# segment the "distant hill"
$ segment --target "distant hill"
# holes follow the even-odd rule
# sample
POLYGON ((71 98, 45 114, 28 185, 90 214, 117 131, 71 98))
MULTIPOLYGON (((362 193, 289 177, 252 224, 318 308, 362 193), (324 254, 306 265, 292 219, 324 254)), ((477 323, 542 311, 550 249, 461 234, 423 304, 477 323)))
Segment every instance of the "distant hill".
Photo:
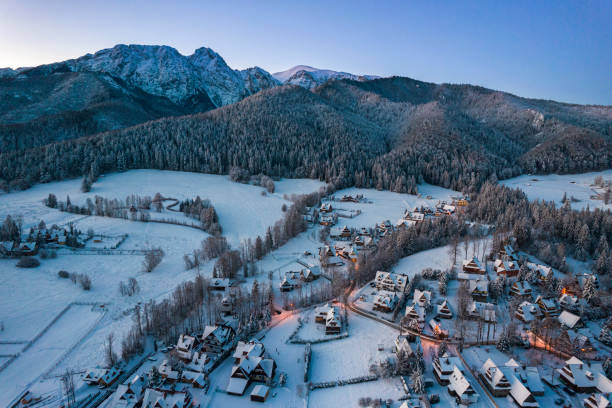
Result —
POLYGON ((284 71, 272 74, 273 77, 283 84, 289 84, 298 85, 308 89, 312 89, 330 80, 348 79, 362 81, 379 78, 378 76, 368 75, 357 75, 345 72, 341 72, 324 69, 320 69, 305 65, 299 65, 284 71))
POLYGON ((365 81, 343 80, 328 81, 310 91, 294 85, 286 85, 261 91, 236 103, 199 114, 165 118, 123 129, 40 147, 24 152, 9 152, 0 155, 0 176, 13 188, 24 188, 35 182, 135 168, 152 168, 225 174, 233 167, 240 167, 254 174, 263 173, 274 176, 319 178, 340 186, 354 185, 414 193, 418 182, 423 181, 460 190, 468 189, 490 179, 507 178, 523 173, 579 172, 612 167, 612 107, 571 105, 549 101, 526 99, 509 94, 469 85, 433 84, 399 77, 365 81))

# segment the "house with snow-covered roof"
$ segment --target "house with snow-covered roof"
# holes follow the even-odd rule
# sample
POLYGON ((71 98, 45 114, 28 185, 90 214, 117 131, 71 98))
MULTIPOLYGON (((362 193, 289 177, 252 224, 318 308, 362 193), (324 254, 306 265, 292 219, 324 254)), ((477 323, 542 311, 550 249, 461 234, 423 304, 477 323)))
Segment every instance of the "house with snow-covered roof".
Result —
POLYGON ((450 381, 450 377, 452 374, 455 367, 461 367, 461 360, 457 357, 452 357, 447 353, 445 353, 441 356, 435 356, 432 364, 434 372, 434 376, 440 385, 448 385, 450 381))
POLYGON ((374 281, 376 286, 378 290, 384 290, 394 292, 404 292, 406 286, 408 282, 408 276, 403 274, 381 271, 377 271, 375 277, 374 281))
POLYGON ((536 304, 524 301, 517 306, 517 310, 515 312, 515 316, 521 321, 526 323, 530 323, 535 320, 540 318, 541 314, 540 309, 536 304))
POLYGON ((504 259, 497 259, 494 264, 495 271, 498 276, 513 277, 517 276, 519 272, 520 268, 519 267, 518 262, 510 260, 504 259))
POLYGON ((193 406, 193 401, 191 393, 187 390, 171 392, 173 391, 161 391, 151 388, 147 388, 143 397, 142 408, 189 408, 193 406))
POLYGON ((573 312, 577 312, 581 306, 585 306, 587 305, 576 296, 568 293, 562 293, 560 297, 558 302, 561 308, 568 311, 573 312))
POLYGON ((161 377, 166 380, 170 382, 173 382, 178 380, 179 378, 179 374, 178 370, 173 369, 170 363, 167 359, 164 359, 158 368, 158 371, 161 377))
POLYGON ((503 397, 509 394, 511 386, 503 371, 499 369, 495 363, 490 358, 485 361, 479 371, 479 375, 491 393, 496 397, 503 397))
POLYGON ((399 298, 395 292, 386 291, 382 289, 376 296, 373 303, 373 310, 377 311, 381 311, 387 313, 392 312, 396 307, 399 301, 399 298))
POLYGON ((605 393, 612 392, 612 382, 605 376, 602 365, 603 364, 594 362, 590 363, 586 363, 576 357, 572 357, 565 362, 564 367, 556 369, 560 379, 563 383, 577 392, 582 393, 591 393, 599 391, 605 393))
POLYGON ((446 328, 444 326, 441 322, 435 319, 430 319, 428 323, 430 328, 435 336, 438 338, 443 339, 448 338, 449 332, 450 331, 446 328))
POLYGON ((468 290, 471 296, 474 300, 481 301, 486 301, 488 297, 488 280, 468 280, 468 290))
POLYGON ((176 356, 185 361, 191 361, 194 350, 197 344, 197 339, 192 336, 181 334, 177 343, 175 350, 176 356))
POLYGON ((532 288, 530 284, 526 281, 518 281, 514 282, 510 289, 510 294, 514 296, 523 297, 527 297, 531 298, 532 294, 532 288))
POLYGON ((584 406, 586 408, 612 408, 612 404, 609 399, 609 395, 605 395, 600 393, 593 393, 588 397, 583 400, 584 406))
POLYGON ((589 333, 588 329, 576 330, 566 329, 562 329, 557 340, 558 344, 565 350, 571 353, 576 352, 590 353, 595 350, 589 338, 590 333, 589 333))
POLYGON ((523 383, 515 374, 510 368, 506 367, 499 368, 502 370, 509 381, 510 387, 509 395, 520 408, 536 408, 540 406, 530 391, 523 383))
POLYGON ((235 336, 235 332, 233 328, 226 324, 210 326, 212 325, 209 325, 205 327, 203 334, 201 338, 202 344, 202 350, 207 353, 221 354, 229 347, 235 336))
POLYGON ((460 370, 455 366, 452 373, 449 378, 449 383, 447 389, 450 395, 453 396, 458 404, 470 405, 478 401, 479 396, 460 370))
POLYGON ((247 357, 241 358, 239 363, 235 364, 232 368, 229 383, 226 390, 227 393, 237 395, 243 395, 245 390, 251 382, 257 382, 266 383, 272 380, 274 376, 276 365, 275 361, 271 358, 253 357, 247 357))
POLYGON ((398 335, 394 341, 394 349, 395 353, 399 353, 401 352, 405 353, 406 356, 410 356, 414 353, 413 352, 411 345, 410 345, 408 337, 404 335, 398 335))
POLYGON ((417 303, 412 304, 407 306, 405 310, 405 317, 409 325, 415 325, 421 330, 423 329, 425 322, 425 309, 417 303))
POLYGON ((431 302, 431 292, 427 290, 422 291, 418 289, 415 289, 413 297, 413 303, 417 304, 422 307, 428 307, 431 302))
POLYGON ((483 320, 483 321, 492 323, 496 322, 495 304, 473 301, 469 303, 466 310, 470 318, 483 320))
POLYGON ((476 274, 483 275, 486 273, 486 269, 478 259, 475 255, 472 259, 464 260, 462 265, 462 269, 465 273, 472 274, 476 274))
POLYGON ((565 310, 561 312, 558 318, 559 322, 564 326, 569 329, 578 328, 584 326, 579 316, 565 310))
POLYGON ((539 306, 542 313, 545 317, 555 317, 559 316, 559 309, 556 302, 554 298, 545 298, 541 295, 536 298, 536 303, 539 306))
POLYGON ((447 301, 447 299, 444 299, 442 303, 438 305, 437 306, 437 316, 441 318, 448 319, 452 319, 453 316, 447 301))
POLYGON ((131 379, 124 383, 119 385, 113 395, 111 403, 107 408, 134 408, 141 403, 147 383, 145 377, 138 375, 134 375, 131 379))
POLYGON ((194 372, 203 373, 205 370, 207 365, 211 360, 207 353, 194 352, 192 359, 189 363, 185 364, 184 369, 194 372))
POLYGON ((262 357, 265 350, 264 345, 260 342, 256 340, 252 340, 247 342, 241 341, 238 342, 235 350, 232 357, 234 358, 236 365, 241 359, 245 358, 262 357))

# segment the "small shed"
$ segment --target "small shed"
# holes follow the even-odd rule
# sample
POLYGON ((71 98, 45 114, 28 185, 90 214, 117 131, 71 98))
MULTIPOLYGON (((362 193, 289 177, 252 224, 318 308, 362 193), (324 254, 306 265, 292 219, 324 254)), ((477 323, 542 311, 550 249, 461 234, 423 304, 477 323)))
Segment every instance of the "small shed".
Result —
POLYGON ((250 395, 250 398, 252 401, 263 402, 267 399, 269 392, 269 387, 260 383, 253 388, 253 390, 250 395))

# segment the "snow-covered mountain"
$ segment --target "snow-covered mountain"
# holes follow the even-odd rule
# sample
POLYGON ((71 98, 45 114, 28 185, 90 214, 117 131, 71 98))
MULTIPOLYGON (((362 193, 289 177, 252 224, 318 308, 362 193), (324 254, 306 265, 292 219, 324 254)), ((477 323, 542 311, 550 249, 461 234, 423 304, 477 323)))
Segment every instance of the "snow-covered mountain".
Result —
MULTIPOLYGON (((234 103, 254 93, 278 84, 266 71, 256 68, 240 71, 231 69, 220 55, 211 49, 204 47, 197 49, 192 55, 184 56, 170 46, 128 45, 119 44, 112 48, 101 50, 93 54, 88 54, 79 58, 35 68, 37 73, 66 72, 64 71, 106 73, 142 90, 153 95, 166 97, 174 103, 181 105, 203 93, 207 94, 216 107, 234 103)), ((19 69, 20 73, 27 73, 27 70, 19 69)))
POLYGON ((378 76, 368 75, 360 75, 324 69, 320 69, 304 65, 299 65, 284 71, 272 74, 273 77, 284 84, 289 84, 298 85, 308 89, 312 89, 322 84, 331 79, 349 79, 359 81, 369 80, 379 78, 378 76))

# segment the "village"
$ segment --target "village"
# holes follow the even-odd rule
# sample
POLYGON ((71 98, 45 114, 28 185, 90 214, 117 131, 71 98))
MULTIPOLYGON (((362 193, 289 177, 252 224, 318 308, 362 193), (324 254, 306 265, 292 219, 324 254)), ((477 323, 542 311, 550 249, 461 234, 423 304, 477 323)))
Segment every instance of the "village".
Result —
MULTIPOLYGON (((348 278, 359 272, 360 262, 375 253, 382 238, 426 225, 431 220, 459 217, 470 203, 470 197, 434 189, 406 203, 410 196, 362 189, 348 189, 323 197, 317 205, 306 207, 302 215, 307 230, 257 261, 254 275, 230 278, 212 272, 204 279, 216 316, 196 331, 188 323, 172 342, 147 336, 142 355, 110 366, 91 360, 89 365, 55 370, 55 377, 48 376, 44 386, 34 382, 11 402, 11 407, 127 407, 300 406, 345 406, 409 408, 438 406, 511 407, 551 406, 599 408, 610 407, 612 360, 612 319, 588 313, 600 286, 598 275, 585 268, 574 267, 567 274, 518 249, 515 237, 509 234, 494 238, 490 226, 474 226, 474 237, 410 255, 384 271, 378 269, 372 279, 358 284, 348 278), (256 287, 272 299, 262 317, 266 324, 243 320, 244 294, 256 287), (62 398, 52 397, 47 388, 52 381, 60 382, 62 398)), ((11 259, 33 257, 54 250, 59 258, 75 251, 118 251, 130 243, 126 232, 81 233, 78 222, 49 228, 43 223, 29 229, 22 242, 2 242, 2 256, 11 259)), ((10 359, 0 369, 11 367, 10 359)))

